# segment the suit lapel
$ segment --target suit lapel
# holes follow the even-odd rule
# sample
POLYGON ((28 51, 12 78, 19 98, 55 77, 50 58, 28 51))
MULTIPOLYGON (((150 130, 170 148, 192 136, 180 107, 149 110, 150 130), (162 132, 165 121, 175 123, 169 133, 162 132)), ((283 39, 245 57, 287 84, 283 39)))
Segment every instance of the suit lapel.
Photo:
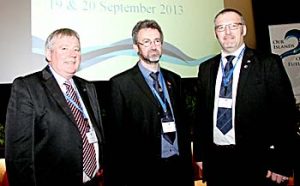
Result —
POLYGON ((97 105, 95 102, 99 101, 97 100, 92 99, 95 98, 88 93, 92 93, 94 91, 88 84, 81 81, 80 80, 80 79, 75 76, 74 75, 73 79, 81 98, 87 111, 92 124, 94 125, 94 129, 97 134, 98 138, 98 142, 101 143, 103 142, 103 136, 102 130, 97 130, 102 127, 99 124, 101 123, 100 118, 96 120, 96 116, 100 115, 100 113, 96 113, 101 111, 97 109, 97 105))
POLYGON ((174 99, 175 101, 174 94, 175 94, 174 91, 175 90, 173 86, 177 85, 176 84, 175 80, 174 79, 170 77, 168 72, 161 68, 161 70, 166 86, 169 96, 171 103, 172 106, 176 106, 173 104, 175 104, 174 99))
MULTIPOLYGON (((91 106, 90 102, 91 100, 89 99, 88 92, 91 90, 88 90, 88 86, 87 88, 82 82, 78 81, 80 80, 76 77, 71 78, 73 79, 77 89, 84 104, 88 112, 92 111, 95 112, 95 111, 91 106)), ((94 115, 93 113, 91 114, 89 112, 89 115, 94 115)))
MULTIPOLYGON (((238 92, 241 92, 244 87, 246 83, 245 83, 249 77, 249 73, 252 69, 253 63, 255 62, 253 59, 253 55, 254 57, 253 51, 248 48, 246 48, 242 61, 239 77, 238 86, 238 92)), ((214 60, 214 64, 213 62, 211 68, 212 72, 211 75, 212 75, 210 83, 211 83, 211 87, 213 90, 215 89, 216 79, 220 62, 221 55, 219 54, 212 60, 214 60)), ((211 91, 213 95, 212 95, 214 98, 214 92, 216 91, 211 91)))
POLYGON ((94 90, 89 90, 90 88, 85 84, 81 82, 80 82, 78 78, 74 76, 73 78, 74 82, 76 85, 77 89, 79 92, 81 98, 85 106, 90 118, 92 122, 92 123, 96 123, 95 120, 94 116, 96 115, 97 109, 94 107, 93 106, 97 104, 90 104, 98 100, 91 100, 89 94, 88 96, 88 92, 92 92, 94 90))
POLYGON ((157 106, 160 106, 160 104, 153 94, 151 90, 143 76, 139 69, 138 65, 135 65, 135 67, 133 67, 133 74, 132 79, 137 85, 140 89, 142 93, 146 95, 146 96, 151 102, 157 106))
POLYGON ((75 123, 76 123, 75 121, 72 113, 62 92, 58 84, 50 70, 48 66, 44 69, 43 68, 42 74, 45 86, 47 89, 47 90, 52 96, 56 102, 70 119, 75 123))
MULTIPOLYGON (((58 84, 50 70, 47 66, 42 72, 42 73, 44 84, 47 90, 59 106, 76 127, 77 127, 77 125, 72 112, 60 88, 58 84)), ((97 108, 96 110, 97 104, 90 105, 92 104, 89 103, 92 103, 98 100, 92 100, 88 99, 90 98, 87 92, 92 91, 94 90, 89 90, 89 87, 82 83, 81 83, 77 77, 73 77, 73 79, 75 83, 81 97, 84 103, 92 123, 93 124, 98 125, 100 121, 96 122, 96 121, 94 113, 98 112, 97 108)), ((96 126, 98 127, 94 127, 98 137, 99 143, 102 143, 103 139, 102 138, 103 134, 97 128, 102 126, 96 126)))
MULTIPOLYGON (((219 55, 218 55, 213 59, 213 63, 210 64, 212 64, 210 68, 211 72, 211 77, 209 77, 210 79, 210 90, 208 90, 210 93, 210 99, 214 100, 215 96, 215 90, 217 75, 219 69, 221 57, 220 53, 219 55)), ((213 103, 211 106, 213 107, 213 103)))
POLYGON ((237 91, 237 96, 239 96, 239 92, 243 92, 243 89, 245 86, 250 73, 248 72, 251 72, 252 68, 254 62, 253 57, 254 56, 253 51, 247 48, 245 50, 241 66, 239 77, 238 87, 237 91))

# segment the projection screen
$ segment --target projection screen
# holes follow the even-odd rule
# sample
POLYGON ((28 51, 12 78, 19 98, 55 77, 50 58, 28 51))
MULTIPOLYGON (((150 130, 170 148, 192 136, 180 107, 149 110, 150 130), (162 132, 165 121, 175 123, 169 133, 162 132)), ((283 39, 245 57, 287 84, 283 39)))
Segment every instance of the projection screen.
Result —
POLYGON ((219 51, 218 45, 214 35, 213 20, 216 13, 223 8, 223 0, 216 0, 212 1, 202 0, 141 0, 137 1, 129 0, 30 0, 25 0, 20 2, 17 0, 10 0, 2 6, 0 16, 9 24, 9 28, 6 27, 2 34, 9 35, 10 39, 0 33, 5 43, 0 43, 0 48, 4 55, 0 55, 1 64, 0 83, 9 83, 18 76, 27 74, 43 68, 46 64, 44 57, 44 43, 47 37, 53 30, 64 27, 68 27, 76 30, 79 34, 81 39, 82 55, 82 63, 77 75, 92 81, 98 81, 107 80, 114 75, 123 71, 135 65, 139 57, 132 48, 131 32, 133 27, 139 20, 148 19, 155 19, 160 25, 164 33, 164 37, 163 54, 161 60, 161 66, 179 74, 184 78, 196 77, 199 64, 214 55, 219 51), (9 9, 16 8, 17 12, 12 13, 9 9), (8 16, 14 16, 14 20, 8 19, 8 16), (24 4, 21 9, 20 4, 24 4), (13 35, 9 33, 18 33, 13 35))

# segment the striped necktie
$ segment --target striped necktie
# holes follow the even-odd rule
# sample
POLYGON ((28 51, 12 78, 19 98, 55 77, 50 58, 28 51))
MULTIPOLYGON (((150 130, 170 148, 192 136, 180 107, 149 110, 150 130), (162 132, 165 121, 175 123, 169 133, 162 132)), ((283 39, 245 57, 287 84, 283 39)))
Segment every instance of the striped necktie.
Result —
MULTIPOLYGON (((220 91, 219 97, 222 98, 228 99, 232 99, 232 80, 233 75, 232 73, 233 67, 232 60, 236 57, 231 55, 226 57, 227 61, 227 62, 224 69, 222 81, 220 91)), ((226 134, 231 128, 232 130, 232 108, 228 108, 220 107, 218 108, 217 121, 217 128, 224 134, 226 134)))
POLYGON ((95 150, 93 144, 88 142, 87 135, 86 135, 89 131, 89 125, 88 121, 84 116, 81 104, 80 105, 79 99, 74 89, 69 81, 67 81, 63 84, 66 86, 67 92, 66 90, 67 97, 67 101, 73 114, 82 138, 83 142, 83 170, 91 179, 93 175, 97 166, 96 165, 96 157, 95 150))

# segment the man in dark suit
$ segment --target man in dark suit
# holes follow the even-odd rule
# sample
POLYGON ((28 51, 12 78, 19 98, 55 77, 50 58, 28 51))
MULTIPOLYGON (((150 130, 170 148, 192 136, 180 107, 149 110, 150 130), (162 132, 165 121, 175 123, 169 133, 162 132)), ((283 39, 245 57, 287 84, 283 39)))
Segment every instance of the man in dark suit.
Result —
POLYGON ((40 71, 23 77, 19 77, 15 79, 12 85, 11 95, 8 106, 6 121, 6 130, 5 157, 9 182, 10 186, 48 186, 59 185, 63 186, 70 185, 74 186, 91 185, 98 185, 102 171, 103 147, 103 133, 99 106, 96 91, 94 85, 78 77, 74 76, 81 62, 80 45, 80 40, 78 34, 73 30, 67 28, 63 28, 54 31, 48 37, 45 46, 46 59, 48 63, 47 67, 40 71), (89 148, 88 153, 82 152, 89 148), (90 164, 86 162, 94 162, 90 164))
POLYGON ((132 33, 133 41, 133 47, 139 57, 139 61, 134 67, 111 78, 111 102, 112 111, 110 112, 112 121, 107 128, 107 142, 110 154, 105 157, 110 158, 106 175, 108 175, 107 181, 108 185, 119 186, 151 186, 156 185, 173 186, 182 185, 189 186, 193 185, 193 171, 191 155, 191 149, 189 124, 184 122, 183 118, 180 76, 166 69, 160 68, 159 61, 162 54, 163 34, 159 25, 154 20, 144 20, 138 22, 133 29, 132 33))
POLYGON ((203 179, 207 182, 207 186, 221 186, 225 185, 236 186, 255 186, 287 184, 288 178, 291 174, 293 150, 296 106, 291 84, 283 65, 282 61, 279 56, 271 54, 263 54, 249 48, 244 43, 244 37, 247 31, 244 19, 241 13, 233 9, 224 9, 217 14, 214 21, 215 25, 215 34, 222 48, 221 53, 199 65, 198 80, 198 96, 197 113, 199 117, 194 129, 194 158, 203 174, 203 179))

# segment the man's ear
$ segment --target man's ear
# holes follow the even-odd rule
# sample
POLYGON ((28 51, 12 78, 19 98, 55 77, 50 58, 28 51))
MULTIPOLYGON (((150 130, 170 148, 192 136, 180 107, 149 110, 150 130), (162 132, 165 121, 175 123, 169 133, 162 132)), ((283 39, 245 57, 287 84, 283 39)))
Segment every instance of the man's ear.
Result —
POLYGON ((46 49, 45 52, 45 58, 47 62, 50 62, 51 60, 51 50, 50 49, 46 49))
POLYGON ((139 50, 139 49, 137 45, 135 44, 133 44, 133 48, 138 54, 139 50))
POLYGON ((246 25, 243 25, 243 30, 242 28, 243 32, 242 35, 245 36, 246 36, 247 30, 247 29, 246 25))

